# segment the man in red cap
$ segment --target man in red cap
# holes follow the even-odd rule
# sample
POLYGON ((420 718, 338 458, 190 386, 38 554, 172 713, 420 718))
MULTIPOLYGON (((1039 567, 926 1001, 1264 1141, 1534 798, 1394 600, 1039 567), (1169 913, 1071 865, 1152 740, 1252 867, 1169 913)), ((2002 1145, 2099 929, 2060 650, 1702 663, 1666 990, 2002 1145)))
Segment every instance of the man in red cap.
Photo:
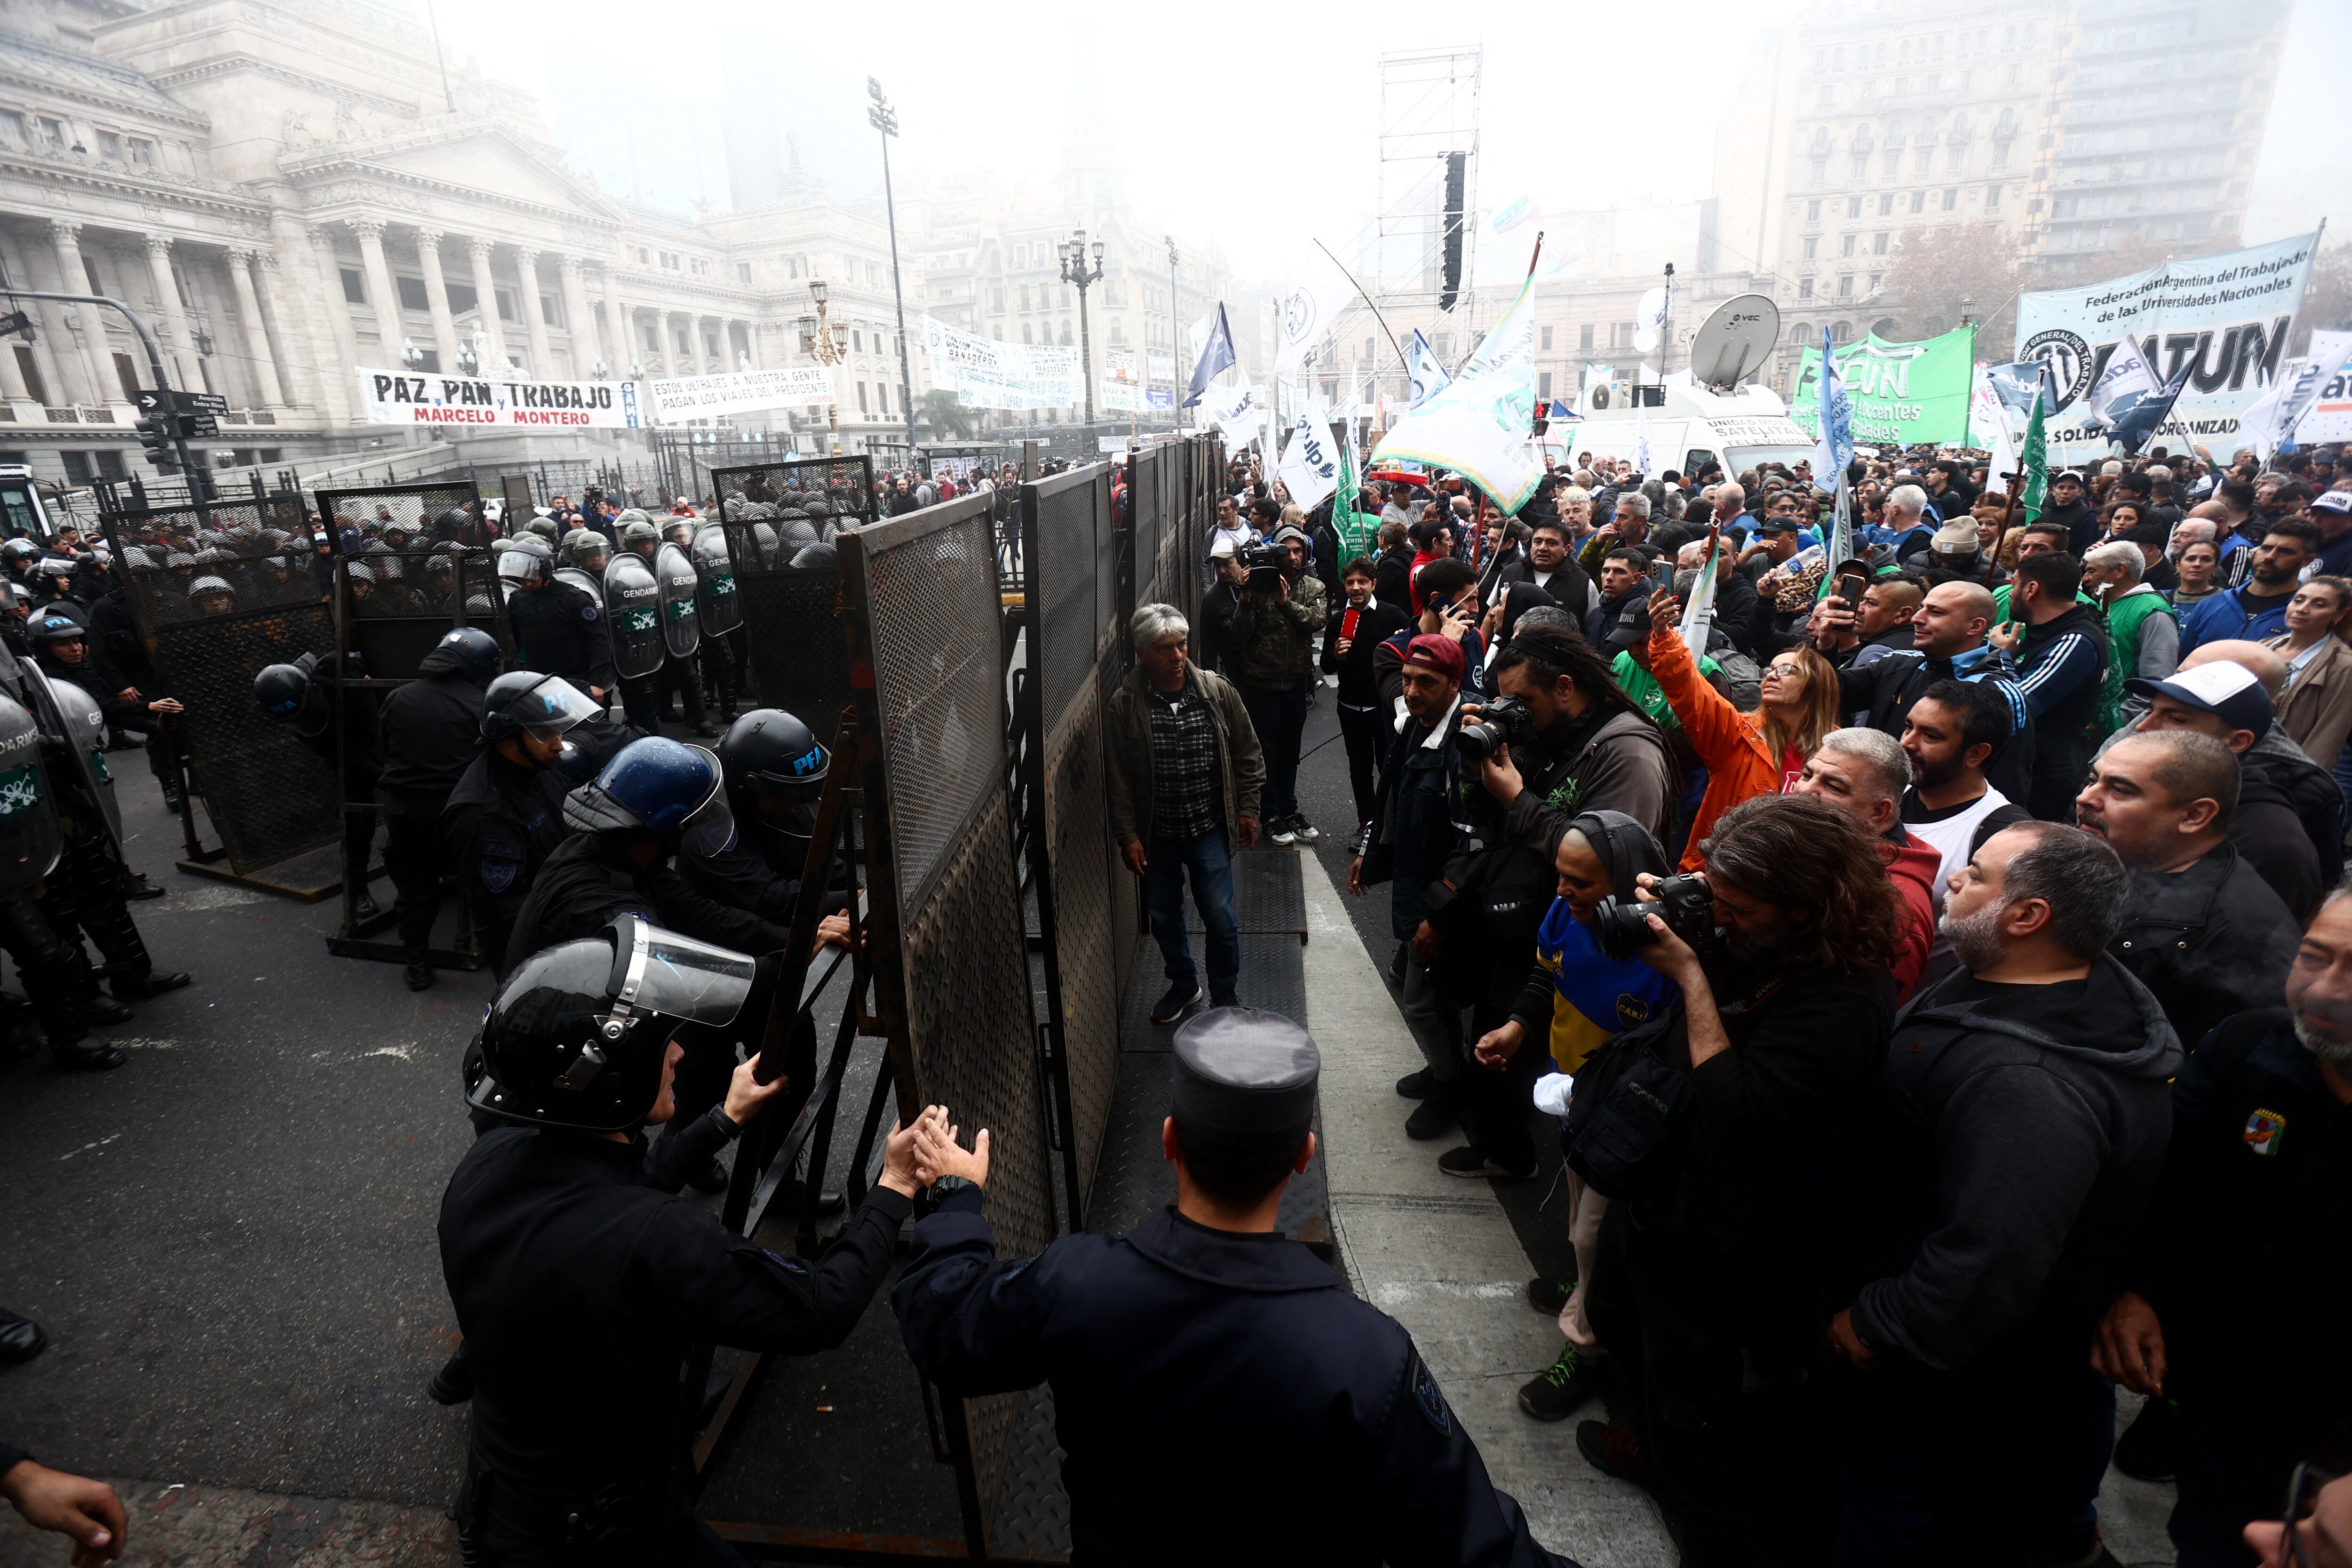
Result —
POLYGON ((1466 660, 1461 643, 1453 637, 1423 632, 1407 644, 1402 670, 1403 714, 1381 771, 1370 831, 1349 874, 1349 889, 1360 897, 1370 885, 1391 880, 1391 929, 1403 949, 1402 1006, 1429 1065, 1421 1078, 1428 1091, 1406 1124, 1409 1137, 1437 1138, 1452 1124, 1465 1080, 1459 1008, 1446 1005, 1430 973, 1437 945, 1426 923, 1427 889, 1442 873, 1456 847, 1465 816, 1462 768, 1455 742, 1466 660))

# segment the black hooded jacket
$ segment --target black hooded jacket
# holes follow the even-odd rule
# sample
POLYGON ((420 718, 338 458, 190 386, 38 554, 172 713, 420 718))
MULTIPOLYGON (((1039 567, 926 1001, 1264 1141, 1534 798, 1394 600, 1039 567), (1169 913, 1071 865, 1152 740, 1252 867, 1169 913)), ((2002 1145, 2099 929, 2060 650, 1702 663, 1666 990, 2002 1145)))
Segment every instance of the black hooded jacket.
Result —
POLYGON ((2316 909, 2320 895, 2342 879, 2345 862, 2343 845, 2345 805, 2343 791, 2326 769, 2282 747, 2258 744, 2241 756, 2241 797, 2231 825, 2230 838, 2263 875, 2299 920, 2307 921, 2316 909), (2305 871, 2309 881, 2297 883, 2298 892, 2291 893, 2277 873, 2289 865, 2305 871), (2284 830, 2284 816, 2291 816, 2302 837, 2284 830), (2300 852, 2308 844, 2309 858, 2300 852))
POLYGON ((2301 929, 2283 902, 2232 845, 2224 842, 2179 873, 2135 869, 2122 924, 2108 950, 2156 994, 2180 1041, 2198 1042, 2221 1020, 2233 1013, 2276 1003, 2300 942, 2301 929))
MULTIPOLYGON (((1569 823, 1568 829, 1580 833, 1612 878, 1612 893, 1622 904, 1635 902, 1640 874, 1664 878, 1673 873, 1673 865, 1657 841, 1643 825, 1622 812, 1605 810, 1581 814, 1569 823)), ((1525 1026, 1528 1041, 1547 1040, 1558 992, 1552 969, 1538 960, 1509 1014, 1525 1026)))
POLYGON ((468 677, 454 650, 437 646, 420 661, 418 679, 394 689, 383 700, 379 723, 379 754, 383 761, 378 785, 387 795, 444 803, 481 749, 480 725, 485 701, 484 689, 468 677))

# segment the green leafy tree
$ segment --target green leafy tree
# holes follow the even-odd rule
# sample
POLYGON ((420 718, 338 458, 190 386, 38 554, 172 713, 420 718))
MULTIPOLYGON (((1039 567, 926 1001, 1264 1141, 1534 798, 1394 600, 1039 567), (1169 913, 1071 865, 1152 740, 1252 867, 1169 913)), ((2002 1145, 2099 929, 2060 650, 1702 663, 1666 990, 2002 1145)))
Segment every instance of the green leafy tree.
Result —
POLYGON ((918 401, 919 416, 929 425, 935 438, 968 441, 974 437, 978 426, 972 411, 961 404, 953 391, 936 388, 922 395, 918 401))

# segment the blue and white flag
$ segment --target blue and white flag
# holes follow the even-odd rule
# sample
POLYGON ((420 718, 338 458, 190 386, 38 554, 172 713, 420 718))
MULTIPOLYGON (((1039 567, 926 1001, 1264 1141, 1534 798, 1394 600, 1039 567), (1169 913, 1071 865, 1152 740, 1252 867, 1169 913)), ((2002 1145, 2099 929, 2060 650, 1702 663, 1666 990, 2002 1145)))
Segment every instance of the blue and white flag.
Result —
POLYGON ((1411 370, 1411 395, 1409 409, 1417 409, 1432 396, 1450 384, 1451 378, 1436 359, 1422 331, 1415 328, 1412 334, 1408 353, 1411 370))
POLYGON ((2147 398, 2159 395, 2164 386, 2135 341, 2127 334, 2117 341, 2084 401, 2085 417, 2100 427, 2109 429, 2147 398))
POLYGON ((1836 489, 1853 458, 1854 446, 1851 427, 1852 405, 1837 363, 1829 329, 1823 328, 1819 382, 1819 437, 1811 461, 1814 485, 1818 488, 1836 489), (1823 484, 1824 476, 1831 476, 1829 483, 1823 484))
POLYGON ((2137 398, 2128 408, 2111 408, 2110 438, 2123 445, 2126 453, 2136 455, 2150 437, 2169 418, 2197 362, 2193 356, 2185 359, 2170 382, 2150 395, 2137 398))
POLYGON ((1214 323, 1192 378, 1182 406, 1191 407, 1197 405, 1216 375, 1237 363, 1223 305, 1221 300, 1217 307, 1214 323))

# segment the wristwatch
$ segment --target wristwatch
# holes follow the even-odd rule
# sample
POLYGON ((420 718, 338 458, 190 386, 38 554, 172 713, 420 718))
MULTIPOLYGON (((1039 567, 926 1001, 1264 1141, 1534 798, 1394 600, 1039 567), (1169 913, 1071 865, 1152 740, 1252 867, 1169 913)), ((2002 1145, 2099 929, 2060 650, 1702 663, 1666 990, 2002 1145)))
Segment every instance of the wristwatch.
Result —
POLYGON ((936 1197, 943 1197, 952 1193, 974 1185, 969 1178, 953 1174, 940 1176, 931 1185, 929 1191, 936 1197))

